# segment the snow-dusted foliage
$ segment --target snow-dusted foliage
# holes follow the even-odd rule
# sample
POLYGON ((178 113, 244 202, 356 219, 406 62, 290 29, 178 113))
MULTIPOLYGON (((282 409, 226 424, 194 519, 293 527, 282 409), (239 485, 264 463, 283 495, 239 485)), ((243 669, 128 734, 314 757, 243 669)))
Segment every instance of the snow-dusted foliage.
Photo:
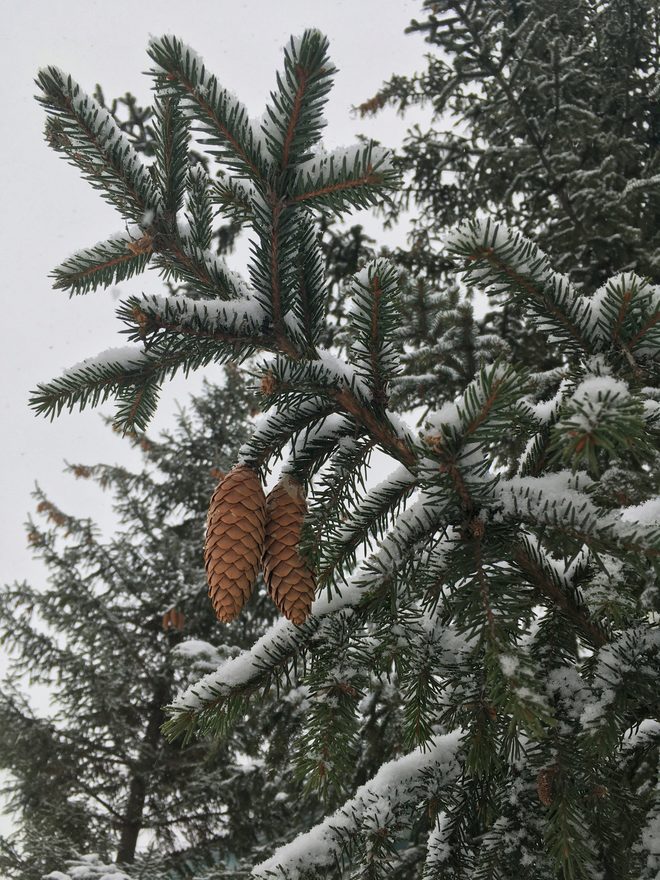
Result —
POLYGON ((44 876, 44 880, 131 880, 131 876, 115 864, 109 864, 93 854, 80 857, 67 862, 66 869, 62 871, 58 870, 50 872, 44 876))
MULTIPOLYGON (((345 315, 346 362, 322 346, 327 286, 310 210, 319 204, 339 212, 373 202, 396 181, 386 157, 369 145, 328 158, 318 143, 330 68, 323 36, 312 30, 290 44, 271 108, 258 126, 188 48, 172 37, 151 41, 157 94, 175 101, 206 133, 212 154, 241 181, 229 186, 253 232, 249 282, 209 282, 208 260, 191 245, 204 235, 183 235, 171 211, 154 217, 147 232, 163 265, 197 291, 196 297, 131 299, 119 310, 130 341, 142 347, 150 370, 96 362, 38 390, 34 406, 47 414, 112 393, 120 397, 119 425, 141 424, 155 404, 158 383, 174 371, 266 353, 254 364, 266 413, 240 451, 240 461, 267 475, 278 456, 307 490, 310 506, 300 546, 318 576, 319 594, 303 626, 278 621, 244 652, 224 660, 172 702, 165 731, 170 738, 222 737, 262 694, 305 686, 306 717, 292 745, 301 777, 339 810, 255 868, 252 875, 297 878, 321 876, 496 878, 652 878, 656 808, 649 779, 654 777, 658 672, 659 451, 657 426, 660 293, 653 283, 626 270, 596 292, 580 289, 534 242, 499 221, 467 220, 446 238, 442 258, 494 301, 512 301, 543 347, 523 364, 504 356, 476 360, 453 400, 429 406, 413 428, 396 395, 409 352, 401 328, 415 285, 400 298, 398 273, 381 258, 370 262, 349 283, 350 306, 345 315), (392 712, 394 734, 375 756, 367 747, 380 709, 392 712), (390 477, 370 489, 364 479, 375 448, 391 460, 390 477)), ((161 198, 175 206, 185 174, 172 175, 183 149, 156 164, 161 198)), ((46 107, 57 114, 59 94, 46 83, 46 107)), ((498 348, 483 336, 471 355, 498 348)))
MULTIPOLYGON (((424 37, 426 54, 413 75, 394 75, 361 110, 365 115, 387 105, 403 111, 421 104, 430 111, 422 123, 409 128, 398 162, 409 174, 401 193, 394 201, 395 213, 415 199, 414 237, 425 242, 478 212, 488 211, 535 240, 553 259, 553 267, 592 292, 618 272, 632 270, 642 277, 657 278, 660 267, 660 229, 654 220, 660 199, 656 133, 646 122, 657 106, 660 57, 656 36, 660 18, 657 0, 585 2, 578 0, 536 0, 526 3, 480 0, 476 3, 461 3, 456 0, 425 0, 409 29, 424 37)), ((436 277, 448 267, 430 247, 418 247, 410 254, 414 264, 436 277)), ((501 323, 515 321, 508 338, 515 342, 517 331, 515 315, 507 309, 501 323)))
POLYGON ((217 867, 238 879, 289 839, 292 826, 304 831, 324 817, 319 800, 301 799, 303 783, 292 771, 293 757, 286 749, 287 739, 306 709, 306 689, 291 690, 282 700, 273 692, 264 705, 258 724, 253 718, 236 719, 231 741, 199 743, 185 750, 161 736, 165 705, 185 687, 250 647, 273 621, 277 611, 265 595, 252 602, 235 626, 219 630, 205 591, 199 536, 203 532, 209 493, 217 483, 219 470, 228 471, 249 431, 252 398, 236 370, 227 376, 224 387, 208 386, 192 400, 170 431, 158 438, 138 434, 127 439, 142 455, 143 467, 134 471, 115 465, 71 465, 71 477, 93 483, 102 503, 112 501, 117 522, 113 532, 38 493, 36 514, 28 524, 28 541, 49 579, 3 586, 0 596, 0 631, 5 652, 0 680, 0 768, 5 803, 13 819, 13 833, 0 834, 0 876, 5 880, 72 878, 159 880, 217 867), (25 678, 51 696, 37 708, 31 692, 25 693, 25 678), (99 864, 87 855, 69 863, 77 853, 99 853, 99 864))

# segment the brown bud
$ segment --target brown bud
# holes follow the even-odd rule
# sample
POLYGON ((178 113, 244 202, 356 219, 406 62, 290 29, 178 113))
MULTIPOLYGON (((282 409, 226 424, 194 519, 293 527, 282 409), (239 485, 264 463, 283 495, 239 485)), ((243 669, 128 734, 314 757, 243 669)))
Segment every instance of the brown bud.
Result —
POLYGON ((273 394, 277 388, 277 380, 272 372, 268 371, 262 376, 260 386, 261 392, 265 395, 273 394))
POLYGON ((557 774, 559 769, 556 764, 548 767, 541 769, 537 777, 537 791, 540 802, 546 806, 550 806, 553 802, 554 798, 553 787, 554 779, 557 774))
POLYGON ((127 242, 126 247, 131 253, 137 256, 143 254, 150 253, 153 249, 153 238, 149 233, 145 233, 142 237, 136 240, 127 242))
POLYGON ((171 608, 162 616, 162 627, 164 631, 175 630, 179 632, 183 631, 185 624, 185 615, 179 610, 175 608, 171 608))

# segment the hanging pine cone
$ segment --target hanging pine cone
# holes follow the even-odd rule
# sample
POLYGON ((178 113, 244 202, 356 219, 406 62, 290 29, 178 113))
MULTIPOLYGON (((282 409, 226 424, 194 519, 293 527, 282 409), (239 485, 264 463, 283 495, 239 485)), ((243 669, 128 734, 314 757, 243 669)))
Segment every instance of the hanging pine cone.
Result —
POLYGON ((250 596, 259 570, 265 535, 266 500, 258 474, 247 465, 237 465, 220 481, 212 497, 209 508, 204 553, 209 595, 218 619, 224 622, 229 622, 235 619, 250 596))
POLYGON ((162 617, 162 627, 165 632, 175 630, 182 633, 185 626, 185 614, 176 608, 171 608, 166 611, 162 617))
POLYGON ((307 509, 303 488, 299 483, 288 475, 284 475, 268 495, 266 513, 266 533, 263 558, 264 573, 269 595, 286 618, 297 625, 303 624, 310 612, 315 593, 315 575, 300 555, 298 548, 302 523, 307 509))
POLYGON ((537 791, 540 802, 545 806, 549 806, 553 803, 554 799, 553 785, 555 776, 557 775, 559 769, 555 764, 554 765, 541 769, 537 777, 537 791))

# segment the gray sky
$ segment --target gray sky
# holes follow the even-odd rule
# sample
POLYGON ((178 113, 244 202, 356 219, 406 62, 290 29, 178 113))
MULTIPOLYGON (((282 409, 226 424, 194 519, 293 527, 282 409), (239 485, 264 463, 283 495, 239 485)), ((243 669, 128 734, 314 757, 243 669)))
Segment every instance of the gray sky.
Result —
MULTIPOLYGON (((64 458, 77 463, 136 461, 128 445, 104 426, 97 411, 61 415, 54 423, 34 416, 27 406, 28 391, 76 362, 107 347, 123 344, 113 312, 119 294, 159 289, 156 275, 139 277, 112 291, 101 291, 72 299, 50 287, 48 272, 71 253, 123 228, 122 220, 76 172, 45 145, 42 134, 44 114, 34 100, 33 78, 38 68, 51 62, 68 72, 90 93, 99 81, 107 98, 131 91, 148 101, 150 79, 142 74, 147 67, 146 45, 150 34, 174 33, 195 48, 224 85, 238 94, 253 115, 260 115, 281 61, 281 48, 290 35, 314 25, 330 36, 332 59, 339 69, 329 104, 327 146, 331 147, 353 143, 357 132, 364 132, 391 146, 400 142, 404 125, 391 111, 374 120, 358 120, 350 114, 350 106, 372 95, 391 72, 408 73, 420 66, 423 43, 419 36, 406 36, 403 29, 422 7, 417 0, 248 0, 239 3, 226 0, 114 0, 25 0, 5 5, 0 30, 1 63, 6 66, 0 81, 6 135, 0 140, 3 204, 0 220, 3 249, 4 322, 1 352, 4 386, 2 405, 2 582, 41 576, 27 549, 23 522, 33 503, 29 496, 37 480, 55 503, 70 513, 97 516, 109 523, 103 498, 94 486, 62 474, 64 458)), ((153 429, 167 425, 175 408, 202 381, 199 374, 192 381, 176 380, 166 389, 153 429)), ((393 240, 372 221, 369 229, 382 241, 393 240)), ((240 253, 233 261, 234 268, 245 268, 240 253)))

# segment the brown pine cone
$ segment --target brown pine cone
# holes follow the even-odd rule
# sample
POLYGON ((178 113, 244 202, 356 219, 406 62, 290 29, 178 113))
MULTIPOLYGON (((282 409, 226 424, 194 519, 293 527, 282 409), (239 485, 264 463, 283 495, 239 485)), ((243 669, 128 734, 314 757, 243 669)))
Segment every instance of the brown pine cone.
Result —
POLYGON ((268 495, 266 513, 266 533, 263 557, 264 573, 269 595, 286 618, 296 625, 301 625, 309 615, 315 592, 315 580, 314 573, 300 555, 298 548, 302 523, 307 509, 303 487, 290 476, 284 475, 268 495))
POLYGON ((204 555, 208 585, 208 593, 218 619, 224 622, 230 622, 236 618, 250 596, 259 571, 265 536, 266 500, 258 474, 251 468, 245 465, 237 465, 220 481, 211 499, 208 514, 204 555))
POLYGON ((171 608, 166 611, 162 617, 162 627, 165 632, 173 630, 180 632, 182 632, 185 626, 185 614, 176 608, 171 608))
POLYGON ((538 774, 536 783, 538 796, 541 803, 546 806, 550 806, 554 800, 554 793, 553 789, 554 779, 560 769, 555 765, 541 769, 538 774))

